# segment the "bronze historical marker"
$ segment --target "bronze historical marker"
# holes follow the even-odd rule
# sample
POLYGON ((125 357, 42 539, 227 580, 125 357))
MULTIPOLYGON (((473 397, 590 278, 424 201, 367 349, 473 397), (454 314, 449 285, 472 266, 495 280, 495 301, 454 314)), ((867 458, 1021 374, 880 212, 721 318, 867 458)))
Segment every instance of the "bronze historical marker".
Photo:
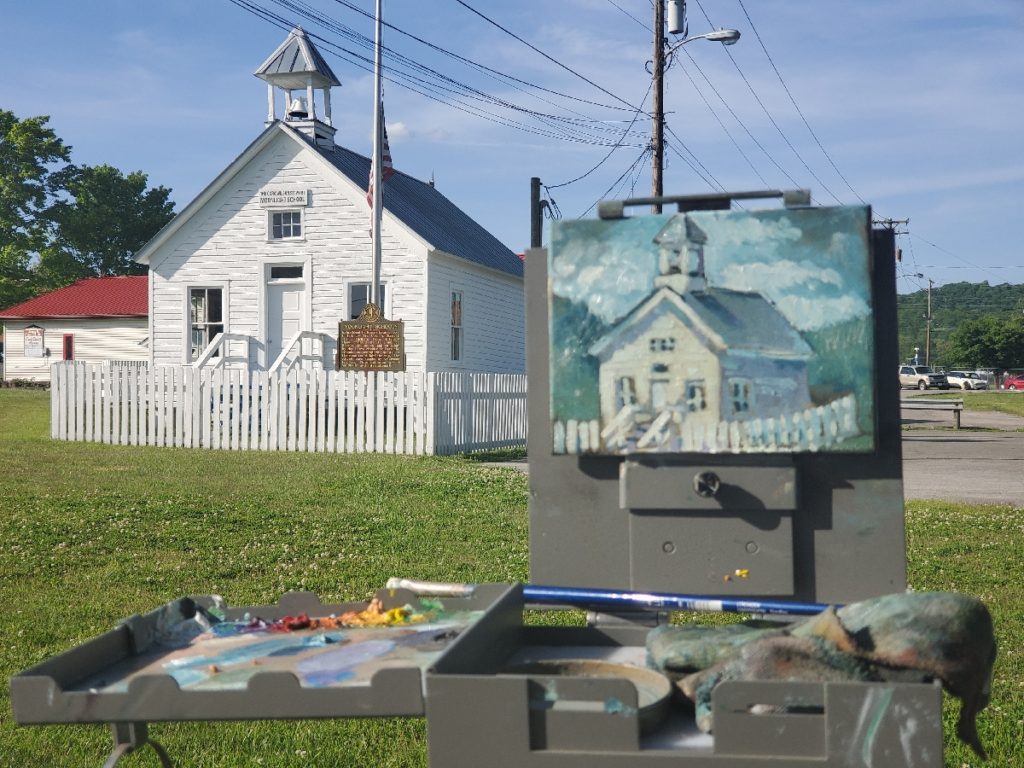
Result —
POLYGON ((369 302, 356 320, 339 322, 338 351, 335 362, 337 370, 403 371, 406 367, 404 347, 404 321, 385 321, 381 308, 369 302))

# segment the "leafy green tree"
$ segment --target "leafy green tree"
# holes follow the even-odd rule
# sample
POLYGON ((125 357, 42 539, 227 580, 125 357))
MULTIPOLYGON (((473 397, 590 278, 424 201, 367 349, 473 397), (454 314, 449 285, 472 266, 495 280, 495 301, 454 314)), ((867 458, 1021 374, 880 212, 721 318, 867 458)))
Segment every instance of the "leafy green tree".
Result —
POLYGON ((967 365, 975 367, 990 367, 999 369, 1018 368, 1024 366, 1024 314, 1004 316, 990 314, 976 319, 965 321, 952 332, 947 345, 947 354, 950 359, 958 360, 967 365))
POLYGON ((49 117, 41 116, 19 120, 13 112, 0 110, 0 307, 6 307, 30 297, 33 293, 31 268, 34 255, 45 243, 46 229, 45 212, 55 192, 64 182, 70 150, 47 124, 49 117))
POLYGON ((66 198, 55 201, 47 215, 51 225, 50 242, 41 250, 36 283, 45 290, 60 287, 83 277, 134 274, 145 274, 146 268, 133 261, 134 254, 174 216, 174 204, 168 200, 171 189, 161 186, 147 189, 148 176, 139 170, 125 175, 110 165, 72 167, 65 185, 66 198))

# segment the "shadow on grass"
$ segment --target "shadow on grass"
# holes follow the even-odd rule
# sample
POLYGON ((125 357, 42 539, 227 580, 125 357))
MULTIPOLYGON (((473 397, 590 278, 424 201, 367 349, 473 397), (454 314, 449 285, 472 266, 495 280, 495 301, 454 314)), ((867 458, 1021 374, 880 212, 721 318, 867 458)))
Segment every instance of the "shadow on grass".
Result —
POLYGON ((527 452, 525 447, 515 447, 511 448, 497 449, 462 454, 463 458, 469 461, 478 462, 523 461, 527 459, 527 452))

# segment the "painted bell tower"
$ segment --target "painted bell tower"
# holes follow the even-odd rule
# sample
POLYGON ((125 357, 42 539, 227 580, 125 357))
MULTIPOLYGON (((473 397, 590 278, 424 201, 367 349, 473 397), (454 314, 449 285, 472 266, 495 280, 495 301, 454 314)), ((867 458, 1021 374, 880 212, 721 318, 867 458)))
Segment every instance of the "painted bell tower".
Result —
POLYGON ((284 93, 284 107, 283 121, 315 140, 318 145, 329 148, 334 146, 335 129, 332 125, 330 90, 332 86, 340 86, 340 82, 301 27, 297 26, 253 75, 267 82, 268 94, 268 110, 266 126, 272 124, 277 118, 275 89, 284 93), (317 112, 315 90, 321 91, 321 113, 317 112))

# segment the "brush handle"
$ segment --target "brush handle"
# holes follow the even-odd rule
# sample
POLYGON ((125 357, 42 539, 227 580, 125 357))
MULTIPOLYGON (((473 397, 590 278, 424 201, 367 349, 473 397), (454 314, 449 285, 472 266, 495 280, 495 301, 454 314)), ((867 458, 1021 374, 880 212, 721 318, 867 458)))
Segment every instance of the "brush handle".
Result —
MULTIPOLYGON (((615 607, 637 609, 652 609, 790 615, 815 615, 827 609, 829 604, 782 601, 750 600, 667 593, 644 593, 597 589, 547 586, 524 584, 523 595, 525 601, 538 603, 571 605, 581 607, 615 607)), ((476 587, 471 584, 443 583, 397 578, 387 580, 386 587, 407 589, 417 594, 441 597, 463 597, 471 595, 476 587)))

